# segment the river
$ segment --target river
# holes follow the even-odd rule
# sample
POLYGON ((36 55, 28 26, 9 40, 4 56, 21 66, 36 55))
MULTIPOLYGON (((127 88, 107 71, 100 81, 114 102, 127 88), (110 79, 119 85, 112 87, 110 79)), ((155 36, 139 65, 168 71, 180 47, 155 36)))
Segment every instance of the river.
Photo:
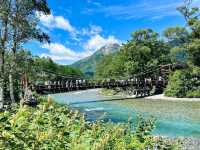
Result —
POLYGON ((105 101, 105 100, 119 98, 121 97, 105 96, 99 94, 98 89, 91 90, 79 91, 74 92, 64 93, 55 94, 51 95, 55 100, 57 102, 61 104, 68 104, 72 108, 78 109, 82 112, 86 114, 86 118, 90 121, 94 121, 98 119, 102 119, 102 116, 104 116, 104 120, 106 121, 110 120, 114 122, 127 122, 130 117, 135 121, 137 115, 140 114, 144 117, 148 118, 152 116, 156 119, 156 127, 153 132, 154 135, 164 136, 171 137, 191 137, 200 138, 200 102, 189 102, 177 101, 155 100, 137 99, 133 99, 105 101))

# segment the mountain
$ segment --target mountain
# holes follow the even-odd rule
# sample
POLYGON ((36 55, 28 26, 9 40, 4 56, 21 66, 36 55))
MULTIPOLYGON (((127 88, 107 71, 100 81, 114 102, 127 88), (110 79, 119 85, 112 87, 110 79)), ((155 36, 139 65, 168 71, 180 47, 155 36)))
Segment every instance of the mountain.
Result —
POLYGON ((76 62, 71 65, 72 67, 80 69, 87 77, 93 77, 95 70, 96 65, 101 61, 103 57, 109 54, 111 54, 117 52, 119 50, 120 46, 119 44, 108 44, 104 46, 98 50, 92 55, 86 58, 80 60, 76 62))

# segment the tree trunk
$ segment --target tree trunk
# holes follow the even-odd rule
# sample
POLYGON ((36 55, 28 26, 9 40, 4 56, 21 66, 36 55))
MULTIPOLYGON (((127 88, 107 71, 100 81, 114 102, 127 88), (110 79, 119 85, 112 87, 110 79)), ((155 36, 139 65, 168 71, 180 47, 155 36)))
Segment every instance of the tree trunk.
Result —
POLYGON ((23 102, 27 100, 28 90, 28 83, 27 74, 25 71, 22 77, 22 84, 21 82, 23 94, 21 96, 20 104, 21 104, 25 103, 23 102))
POLYGON ((11 66, 9 76, 9 84, 10 98, 12 103, 15 103, 14 87, 14 82, 13 77, 16 71, 15 66, 16 68, 16 56, 17 42, 15 41, 16 31, 15 29, 14 36, 14 44, 12 50, 13 54, 10 55, 12 55, 11 58, 11 66))
POLYGON ((14 33, 12 37, 13 39, 13 44, 11 58, 11 62, 10 66, 11 66, 10 70, 9 79, 9 86, 10 94, 11 102, 14 103, 15 103, 14 87, 14 76, 16 72, 16 54, 18 42, 17 33, 18 23, 17 21, 19 16, 18 15, 19 11, 18 13, 19 9, 18 11, 18 3, 16 3, 16 10, 13 20, 13 27, 12 25, 14 32, 14 33))
POLYGON ((3 94, 4 91, 2 87, 2 85, 0 85, 0 110, 4 109, 3 108, 4 100, 4 96, 3 98, 4 92, 3 94))
POLYGON ((4 69, 5 65, 5 46, 7 38, 7 30, 8 32, 7 26, 8 22, 6 20, 5 23, 3 38, 1 39, 0 54, 0 109, 3 109, 4 101, 4 95, 5 81, 4 71, 5 67, 4 69))
POLYGON ((8 7, 6 8, 8 8, 6 12, 8 13, 4 14, 6 16, 2 16, 1 21, 2 21, 1 32, 2 33, 0 39, 0 109, 3 109, 5 99, 4 101, 4 96, 5 92, 4 94, 5 82, 5 71, 4 73, 5 65, 5 57, 6 43, 8 39, 8 25, 10 9, 11 5, 11 1, 5 1, 2 5, 6 7, 8 2, 8 7))
POLYGON ((10 72, 9 77, 9 84, 10 98, 12 103, 15 103, 14 88, 13 77, 13 75, 12 73, 14 72, 10 72))
POLYGON ((3 52, 1 52, 0 63, 0 110, 3 109, 4 101, 4 56, 3 52))

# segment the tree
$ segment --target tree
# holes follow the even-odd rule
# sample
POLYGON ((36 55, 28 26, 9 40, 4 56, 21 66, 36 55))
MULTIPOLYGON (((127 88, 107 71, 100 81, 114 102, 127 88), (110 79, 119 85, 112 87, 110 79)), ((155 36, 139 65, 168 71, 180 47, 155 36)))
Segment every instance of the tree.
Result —
POLYGON ((129 42, 125 45, 123 46, 122 51, 123 55, 128 59, 125 63, 125 67, 129 75, 134 74, 141 71, 145 69, 146 62, 147 63, 150 59, 150 57, 149 57, 151 50, 149 47, 139 44, 138 44, 134 41, 130 41, 132 42, 129 42))
POLYGON ((124 53, 128 59, 128 61, 126 63, 126 69, 127 67, 130 69, 127 69, 129 73, 130 74, 134 74, 143 71, 152 66, 154 66, 165 63, 169 63, 168 55, 169 53, 169 48, 165 43, 164 41, 160 40, 158 33, 155 32, 151 29, 143 29, 137 31, 132 34, 132 39, 125 44, 122 49, 123 49, 124 53))
POLYGON ((164 31, 164 35, 167 40, 168 44, 172 47, 178 46, 182 46, 184 44, 189 42, 189 33, 186 28, 178 26, 174 27, 170 27, 168 28, 164 31))
POLYGON ((132 34, 132 40, 138 43, 145 43, 154 42, 158 40, 158 35, 159 37, 158 33, 155 32, 151 29, 142 29, 138 30, 133 33, 132 34))
POLYGON ((178 8, 179 12, 183 15, 186 21, 188 26, 191 30, 190 41, 187 46, 188 53, 190 61, 191 62, 195 65, 198 66, 200 66, 200 61, 199 63, 200 57, 200 43, 199 45, 200 39, 200 21, 199 17, 200 15, 200 11, 198 7, 193 7, 193 0, 186 0, 184 5, 178 8))
POLYGON ((185 29, 175 28, 168 30, 167 34, 165 35, 169 35, 166 37, 172 37, 172 40, 178 41, 176 46, 171 49, 172 58, 175 58, 175 61, 177 61, 177 55, 183 54, 182 55, 184 59, 185 56, 184 62, 187 62, 188 66, 187 68, 179 70, 177 70, 170 76, 168 85, 165 91, 165 94, 169 96, 186 97, 200 97, 200 85, 199 81, 200 67, 200 18, 199 20, 200 13, 199 8, 193 6, 193 1, 191 0, 185 0, 185 4, 183 6, 179 7, 178 8, 179 12, 183 15, 186 21, 187 25, 187 30, 185 29), (179 40, 182 39, 186 39, 186 41, 184 40, 179 40))
POLYGON ((167 43, 170 47, 171 48, 170 53, 172 63, 173 62, 182 61, 182 62, 186 62, 187 58, 186 44, 188 44, 190 39, 189 40, 190 34, 186 28, 177 26, 175 27, 171 27, 167 28, 164 32, 164 36, 166 39, 167 43))
POLYGON ((4 72, 5 68, 5 53, 8 37, 8 31, 9 19, 11 3, 11 0, 0 0, 0 31, 1 29, 0 34, 0 109, 2 109, 3 108, 4 100, 5 102, 4 97, 5 81, 5 76, 4 72))
POLYGON ((169 46, 163 41, 159 39, 159 34, 150 29, 142 29, 140 30, 135 31, 137 32, 132 33, 132 39, 125 44, 121 47, 120 52, 113 56, 106 57, 98 66, 97 69, 97 73, 99 77, 100 75, 105 78, 115 78, 131 78, 133 75, 145 70, 150 67, 162 64, 165 64, 170 62, 169 55, 169 46))
POLYGON ((172 62, 174 63, 181 62, 186 63, 187 61, 188 56, 187 51, 187 49, 183 46, 179 46, 171 48, 170 53, 170 57, 172 62))
POLYGON ((10 58, 8 59, 10 63, 11 64, 6 66, 10 66, 9 73, 8 71, 10 86, 9 85, 10 97, 13 103, 14 101, 15 103, 14 92, 14 81, 13 77, 16 73, 16 54, 17 50, 21 48, 24 43, 32 39, 35 39, 41 41, 49 41, 49 39, 48 35, 42 32, 38 27, 38 22, 39 20, 36 14, 36 12, 41 12, 45 14, 49 14, 50 13, 50 9, 48 8, 46 0, 25 0, 27 1, 19 0, 0 0, 0 25, 1 29, 0 40, 0 73, 1 71, 0 78, 0 110, 3 106, 4 100, 5 91, 4 93, 5 85, 5 53, 9 53, 10 58))
POLYGON ((16 73, 16 52, 21 46, 21 45, 30 40, 34 39, 38 40, 42 42, 45 41, 49 42, 49 38, 47 34, 43 33, 38 27, 37 25, 39 20, 38 19, 36 15, 36 12, 41 12, 45 14, 49 14, 51 12, 50 11, 47 5, 46 0, 28 0, 24 1, 20 0, 13 0, 12 3, 12 7, 11 12, 12 14, 10 23, 11 37, 11 45, 10 47, 12 52, 11 55, 11 62, 9 76, 9 88, 11 101, 14 103, 15 102, 13 77, 16 73))
POLYGON ((200 67, 200 39, 193 39, 191 43, 188 45, 189 55, 190 61, 195 65, 200 67))

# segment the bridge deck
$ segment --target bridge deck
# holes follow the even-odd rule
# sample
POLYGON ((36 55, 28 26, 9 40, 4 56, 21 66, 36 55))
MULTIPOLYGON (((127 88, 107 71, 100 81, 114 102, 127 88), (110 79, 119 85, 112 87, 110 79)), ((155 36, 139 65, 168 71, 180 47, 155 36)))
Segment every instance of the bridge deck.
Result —
POLYGON ((133 90, 133 94, 137 95, 139 97, 149 96, 153 89, 155 92, 153 93, 162 93, 163 89, 166 87, 170 71, 173 69, 173 64, 168 64, 170 65, 163 65, 156 67, 150 68, 140 73, 133 75, 133 77, 129 79, 125 80, 117 80, 101 81, 97 81, 95 82, 82 79, 79 77, 74 77, 74 79, 71 75, 70 77, 62 75, 60 80, 48 81, 44 82, 44 84, 40 84, 34 85, 35 90, 40 94, 55 93, 69 92, 70 91, 83 90, 95 88, 109 88, 107 89, 119 87, 125 89, 129 88, 130 86, 133 90))

